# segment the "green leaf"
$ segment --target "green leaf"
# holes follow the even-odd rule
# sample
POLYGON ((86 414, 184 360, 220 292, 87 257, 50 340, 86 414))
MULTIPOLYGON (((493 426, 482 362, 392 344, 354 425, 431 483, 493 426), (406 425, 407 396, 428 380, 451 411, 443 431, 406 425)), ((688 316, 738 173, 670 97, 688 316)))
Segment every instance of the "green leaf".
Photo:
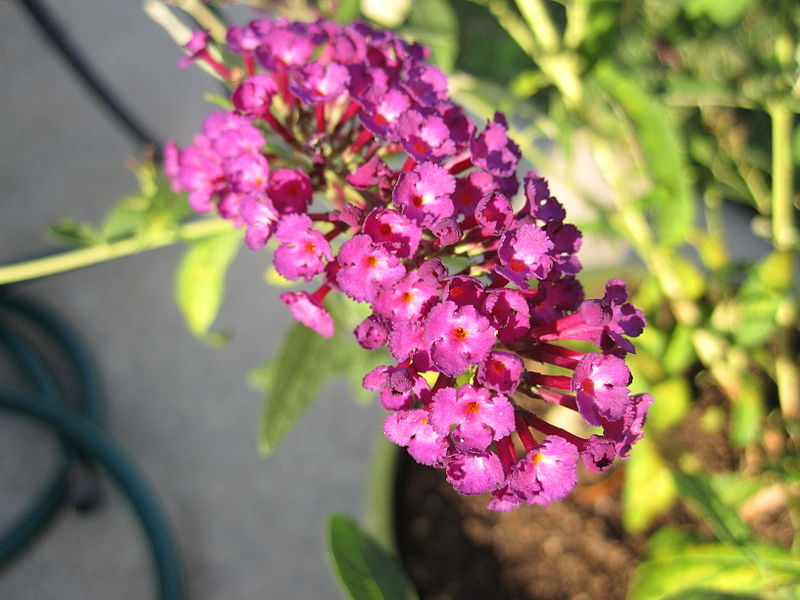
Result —
POLYGON ((765 415, 764 394, 758 380, 752 373, 742 372, 740 376, 741 385, 738 393, 731 406, 731 420, 730 439, 734 445, 742 447, 758 442, 763 432, 763 423, 765 415))
POLYGON ((667 109, 638 82, 637 78, 621 72, 608 62, 598 64, 595 70, 596 79, 621 105, 630 118, 637 132, 649 173, 655 186, 647 199, 648 205, 653 209, 661 243, 669 247, 674 247, 683 243, 694 224, 695 212, 695 203, 690 183, 688 167, 683 146, 678 129, 667 109))
POLYGON ((343 24, 347 24, 360 19, 361 15, 359 8, 359 0, 340 0, 338 9, 333 19, 338 23, 343 24))
POLYGON ((676 425, 686 416, 691 404, 691 389, 687 381, 680 377, 674 377, 653 385, 649 391, 656 400, 648 411, 647 424, 655 430, 664 430, 676 425))
POLYGON ((715 24, 721 27, 729 27, 738 22, 755 2, 755 0, 683 0, 684 5, 687 15, 693 19, 704 16, 708 18, 715 24))
POLYGON ((47 235, 59 244, 69 247, 77 248, 98 244, 103 242, 103 237, 99 231, 92 225, 69 219, 66 219, 56 224, 51 226, 47 230, 47 235))
POLYGON ((175 285, 175 293, 176 301, 183 314, 188 327, 193 334, 199 337, 207 335, 220 309, 225 294, 225 276, 229 266, 242 245, 242 235, 240 231, 234 231, 199 240, 191 244, 180 261, 176 274, 175 285))
POLYGON ((671 334, 666 349, 662 358, 662 363, 664 370, 668 373, 673 375, 685 373, 697 360, 696 354, 692 340, 693 328, 682 324, 677 324, 671 334))
POLYGON ((628 600, 662 600, 719 598, 741 600, 757 598, 776 597, 771 592, 782 589, 800 592, 800 559, 783 549, 762 544, 753 547, 752 551, 757 558, 757 566, 751 556, 736 546, 721 544, 693 544, 645 561, 635 571, 628 592, 628 600), (767 597, 761 593, 770 593, 767 597))
POLYGON ((311 403, 316 399, 323 385, 330 376, 332 368, 330 358, 340 349, 331 341, 337 338, 325 338, 302 324, 296 323, 289 331, 266 379, 268 386, 266 404, 262 418, 260 449, 263 454, 271 454, 278 444, 291 430, 311 403))
POLYGON ((431 62, 446 72, 453 72, 458 51, 458 19, 450 4, 447 0, 425 0, 425 2, 414 2, 408 19, 409 25, 401 32, 408 35, 414 41, 429 47, 431 51, 431 62))
POLYGON ((649 437, 644 437, 636 446, 627 462, 623 490, 623 522, 627 532, 636 533, 643 532, 656 518, 670 507, 677 497, 677 489, 670 470, 659 455, 656 447, 649 437))
POLYGON ((329 554, 333 569, 346 596, 351 600, 414 600, 418 597, 406 574, 390 554, 360 529, 353 520, 343 514, 332 514, 328 521, 328 542, 329 554))
POLYGON ((730 544, 743 545, 751 539, 751 532, 734 507, 724 502, 712 485, 709 476, 689 474, 681 471, 673 471, 673 477, 681 496, 690 508, 700 516, 712 529, 715 535, 722 541, 730 544))

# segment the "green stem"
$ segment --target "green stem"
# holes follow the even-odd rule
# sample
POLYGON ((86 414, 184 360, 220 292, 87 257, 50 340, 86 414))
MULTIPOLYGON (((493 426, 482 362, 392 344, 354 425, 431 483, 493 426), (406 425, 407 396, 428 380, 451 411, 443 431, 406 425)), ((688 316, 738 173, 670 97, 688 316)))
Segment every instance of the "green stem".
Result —
MULTIPOLYGON (((798 238, 793 205, 794 187, 794 168, 792 156, 793 113, 787 102, 776 101, 768 104, 767 108, 772 124, 772 233, 775 250, 786 255, 789 272, 794 272, 795 264, 796 245, 798 238)), ((788 423, 800 418, 800 371, 794 359, 795 355, 794 343, 797 312, 797 304, 794 291, 790 286, 785 292, 785 297, 776 316, 778 328, 778 345, 775 360, 775 379, 781 411, 788 423)))
POLYGON ((797 241, 797 233, 794 221, 793 199, 794 185, 794 169, 792 157, 793 112, 786 102, 778 101, 768 104, 768 110, 772 123, 772 174, 773 178, 772 195, 772 226, 773 242, 776 250, 782 251, 791 249, 797 241))
POLYGON ((537 55, 537 43, 525 23, 520 19, 517 16, 505 0, 474 0, 479 4, 484 5, 495 18, 500 25, 527 55, 534 60, 537 55))
POLYGON ((559 51, 560 45, 560 38, 547 9, 541 0, 516 0, 516 4, 527 23, 530 29, 536 37, 539 44, 543 51, 547 53, 555 53, 559 51))
POLYGON ((63 252, 53 255, 0 267, 0 285, 24 281, 76 269, 180 242, 190 241, 218 234, 230 230, 231 224, 227 221, 220 219, 195 221, 187 223, 174 230, 160 232, 145 239, 131 238, 91 246, 63 252))

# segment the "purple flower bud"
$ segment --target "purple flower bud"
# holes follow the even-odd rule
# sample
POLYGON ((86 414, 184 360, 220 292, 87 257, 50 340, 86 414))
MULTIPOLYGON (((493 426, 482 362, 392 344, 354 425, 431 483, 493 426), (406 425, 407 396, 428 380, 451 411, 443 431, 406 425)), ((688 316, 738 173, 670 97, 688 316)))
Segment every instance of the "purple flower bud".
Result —
POLYGON ((388 339, 389 331, 386 325, 374 315, 370 315, 359 324, 353 332, 360 346, 368 350, 373 350, 381 347, 385 345, 388 339))
POLYGON ((258 118, 270 109, 273 97, 277 91, 276 86, 272 77, 262 74, 257 74, 245 78, 237 87, 232 94, 231 100, 238 113, 253 118, 258 118))
POLYGON ((492 193, 478 202, 474 214, 475 218, 483 228, 485 235, 490 236, 499 235, 506 231, 513 221, 513 210, 510 202, 504 195, 497 193, 492 193))
POLYGON ((267 193, 280 214, 296 213, 305 213, 312 200, 312 186, 309 176, 301 170, 289 169, 279 169, 271 173, 267 189, 267 193))
POLYGON ((489 290, 483 298, 482 313, 488 315, 491 323, 498 330, 498 339, 507 346, 525 338, 530 328, 530 319, 528 303, 520 292, 509 289, 489 290))

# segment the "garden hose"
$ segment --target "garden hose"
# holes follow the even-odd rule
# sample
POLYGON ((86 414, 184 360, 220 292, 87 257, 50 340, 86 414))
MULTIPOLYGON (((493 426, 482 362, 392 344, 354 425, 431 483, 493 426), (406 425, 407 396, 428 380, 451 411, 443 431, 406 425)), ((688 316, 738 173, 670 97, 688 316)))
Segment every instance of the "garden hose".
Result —
POLYGON ((127 498, 138 518, 148 541, 157 575, 160 600, 180 600, 185 598, 183 580, 177 548, 161 510, 145 483, 121 450, 99 428, 99 389, 93 367, 85 348, 61 321, 44 308, 28 300, 22 301, 8 294, 0 294, 0 345, 36 391, 0 385, 0 407, 37 421, 53 430, 60 437, 62 449, 61 463, 37 497, 12 526, 0 538, 0 569, 7 565, 33 539, 68 500, 81 511, 96 505, 100 495, 99 480, 95 471, 95 465, 102 467, 127 498), (26 328, 14 327, 11 323, 19 322, 20 318, 47 340, 47 347, 58 352, 59 364, 68 367, 77 389, 75 396, 78 400, 74 408, 67 405, 64 391, 57 375, 25 335, 26 328))

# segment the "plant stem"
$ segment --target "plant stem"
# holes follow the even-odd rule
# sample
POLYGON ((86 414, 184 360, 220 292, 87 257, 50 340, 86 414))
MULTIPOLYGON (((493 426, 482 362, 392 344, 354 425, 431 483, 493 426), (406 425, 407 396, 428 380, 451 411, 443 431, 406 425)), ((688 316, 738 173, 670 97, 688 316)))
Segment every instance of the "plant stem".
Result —
MULTIPOLYGON (((786 101, 776 101, 768 104, 767 108, 772 124, 772 228, 773 244, 777 252, 786 254, 788 269, 793 274, 795 267, 796 246, 798 239, 797 229, 794 222, 794 167, 792 157, 793 112, 786 101)), ((778 328, 778 345, 775 360, 775 378, 781 411, 785 420, 789 423, 800 417, 800 372, 795 361, 794 342, 797 313, 797 304, 794 291, 790 285, 785 291, 785 296, 776 316, 778 328)))
POLYGON ((146 239, 129 238, 109 243, 105 243, 63 252, 53 255, 0 267, 0 285, 30 280, 103 262, 180 242, 190 241, 212 236, 230 230, 230 223, 221 219, 188 222, 174 230, 167 230, 150 236, 146 239))

